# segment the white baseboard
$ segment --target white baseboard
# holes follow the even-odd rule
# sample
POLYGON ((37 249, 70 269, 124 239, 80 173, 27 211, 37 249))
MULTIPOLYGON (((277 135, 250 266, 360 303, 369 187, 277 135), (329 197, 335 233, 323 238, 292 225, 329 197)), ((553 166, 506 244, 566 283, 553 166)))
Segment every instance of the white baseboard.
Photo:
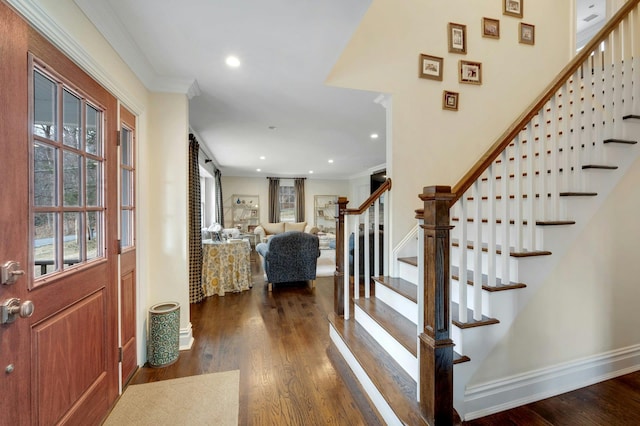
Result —
POLYGON ((192 331, 192 326, 190 321, 186 327, 180 329, 179 342, 179 350, 190 350, 194 342, 192 331))
POLYGON ((588 386, 609 379, 640 370, 640 344, 620 349, 562 364, 508 377, 503 379, 481 384, 468 386, 465 392, 463 412, 462 417, 464 421, 475 419, 530 403, 588 386))

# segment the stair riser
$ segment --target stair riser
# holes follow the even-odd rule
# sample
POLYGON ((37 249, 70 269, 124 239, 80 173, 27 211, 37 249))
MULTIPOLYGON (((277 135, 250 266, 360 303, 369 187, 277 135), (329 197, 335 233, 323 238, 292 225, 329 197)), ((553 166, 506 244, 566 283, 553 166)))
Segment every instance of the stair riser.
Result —
MULTIPOLYGON (((383 328, 364 311, 360 307, 356 305, 354 311, 356 321, 380 344, 389 355, 393 357, 396 362, 417 382, 418 380, 418 362, 416 357, 412 355, 409 351, 396 340, 383 328)), ((417 327, 416 329, 416 345, 417 343, 417 327)))
MULTIPOLYGON (((508 281, 518 282, 518 269, 519 259, 508 255, 508 260, 510 269, 509 270, 510 276, 508 281)), ((452 266, 459 267, 460 253, 460 247, 452 247, 451 252, 451 262, 452 266)), ((473 250, 467 249, 467 270, 474 270, 475 264, 475 253, 473 250)), ((503 255, 496 255, 496 275, 498 278, 502 278, 502 269, 503 255)), ((489 257, 488 253, 483 251, 481 259, 482 261, 482 269, 483 274, 488 275, 488 265, 489 257)))
POLYGON ((418 267, 404 262, 398 262, 398 276, 403 279, 409 282, 417 285, 418 281, 418 267))
MULTIPOLYGON (((518 233, 520 233, 521 248, 529 250, 544 250, 544 232, 541 226, 534 225, 535 227, 534 244, 532 245, 530 241, 529 228, 529 221, 526 225, 522 225, 518 227, 514 224, 509 224, 509 247, 517 247, 518 233)), ((451 233, 451 239, 460 241, 461 229, 460 222, 451 222, 454 227, 451 233)), ((500 246, 504 246, 502 238, 504 224, 495 224, 496 234, 496 244, 500 246)), ((489 234, 490 226, 486 223, 481 224, 481 235, 482 243, 486 243, 489 234)), ((475 223, 467 223, 467 240, 475 240, 475 223)))
POLYGON ((389 289, 389 288, 376 282, 375 291, 376 298, 385 303, 411 321, 416 324, 418 319, 418 307, 416 303, 389 289))

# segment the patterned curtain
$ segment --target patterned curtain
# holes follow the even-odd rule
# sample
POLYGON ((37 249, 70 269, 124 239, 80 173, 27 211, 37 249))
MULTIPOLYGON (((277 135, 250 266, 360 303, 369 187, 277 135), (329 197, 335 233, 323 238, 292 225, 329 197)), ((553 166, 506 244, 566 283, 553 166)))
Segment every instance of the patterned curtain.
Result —
POLYGON ((194 136, 190 133, 189 138, 189 194, 188 207, 189 221, 189 295, 190 303, 197 303, 203 300, 204 294, 202 287, 202 247, 200 193, 199 158, 199 144, 194 136))
POLYGON ((304 188, 305 178, 296 178, 294 181, 295 195, 296 199, 295 220, 297 222, 303 222, 305 219, 305 190, 304 188))
POLYGON ((276 223, 280 221, 280 209, 279 196, 280 180, 277 178, 269 178, 269 200, 268 219, 270 223, 276 223))
POLYGON ((215 174, 215 196, 216 200, 215 205, 214 222, 221 224, 224 228, 224 220, 223 197, 221 179, 221 172, 216 167, 215 174))

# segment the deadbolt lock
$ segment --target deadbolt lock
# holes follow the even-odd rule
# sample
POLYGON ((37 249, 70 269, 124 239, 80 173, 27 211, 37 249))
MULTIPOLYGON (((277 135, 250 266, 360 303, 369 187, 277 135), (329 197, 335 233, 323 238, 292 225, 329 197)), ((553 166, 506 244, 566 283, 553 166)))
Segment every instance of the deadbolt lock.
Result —
POLYGON ((13 261, 8 261, 0 267, 0 283, 5 285, 9 285, 15 283, 19 277, 25 274, 24 270, 22 270, 19 262, 13 261))

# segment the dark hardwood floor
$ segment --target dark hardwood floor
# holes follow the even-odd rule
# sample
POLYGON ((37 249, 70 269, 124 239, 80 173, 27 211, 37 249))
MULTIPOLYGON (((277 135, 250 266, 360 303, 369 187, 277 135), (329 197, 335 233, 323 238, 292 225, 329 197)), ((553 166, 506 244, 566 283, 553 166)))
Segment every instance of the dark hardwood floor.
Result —
MULTIPOLYGON (((251 290, 222 297, 214 296, 191 306, 191 320, 195 342, 191 350, 181 352, 177 363, 163 368, 141 367, 130 383, 136 384, 201 374, 240 369, 240 425, 376 425, 381 423, 363 395, 349 391, 356 386, 352 378, 343 381, 340 371, 349 368, 330 350, 327 315, 333 308, 333 278, 319 278, 313 290, 302 284, 285 287, 276 287, 272 293, 267 292, 259 263, 253 259, 254 286, 251 290)), ((640 371, 622 377, 511 410, 464 423, 470 426, 505 425, 640 425, 640 371)))
POLYGON ((161 368, 142 367, 138 371, 130 383, 136 384, 201 374, 240 369, 240 425, 375 425, 380 423, 362 395, 354 398, 331 360, 327 315, 333 308, 333 278, 318 278, 315 290, 304 283, 287 286, 276 286, 271 294, 267 290, 259 263, 253 259, 254 285, 249 291, 228 294, 223 297, 213 296, 198 304, 191 305, 191 320, 195 342, 191 350, 181 351, 177 363, 161 368))

